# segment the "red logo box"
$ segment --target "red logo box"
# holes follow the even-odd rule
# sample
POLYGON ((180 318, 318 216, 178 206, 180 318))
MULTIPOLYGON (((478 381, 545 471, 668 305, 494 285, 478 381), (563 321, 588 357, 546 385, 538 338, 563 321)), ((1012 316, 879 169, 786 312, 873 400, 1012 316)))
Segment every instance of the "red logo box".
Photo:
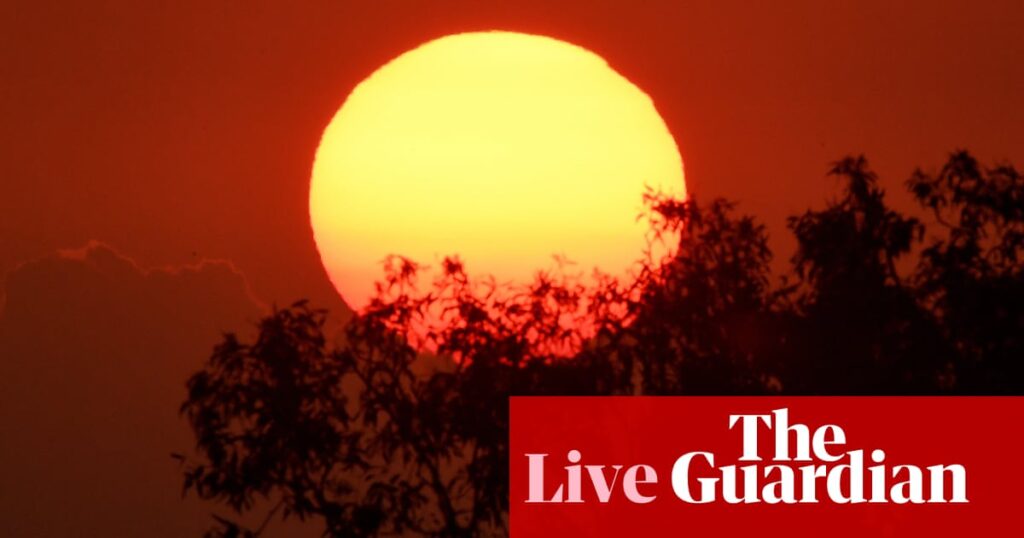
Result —
POLYGON ((1024 536, 1018 505, 1024 485, 1021 457, 1024 398, 1008 397, 513 397, 511 403, 510 470, 511 474, 510 527, 512 537, 581 536, 850 536, 1024 536))

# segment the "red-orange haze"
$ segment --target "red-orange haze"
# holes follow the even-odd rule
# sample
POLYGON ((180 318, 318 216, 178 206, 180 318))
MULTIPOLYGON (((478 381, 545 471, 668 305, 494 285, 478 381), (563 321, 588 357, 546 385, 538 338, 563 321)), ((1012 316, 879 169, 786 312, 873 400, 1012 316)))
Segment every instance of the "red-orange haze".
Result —
MULTIPOLYGON (((839 184, 824 177, 829 163, 849 153, 865 153, 896 209, 913 210, 902 184, 916 166, 935 169, 955 147, 970 149, 983 163, 1024 163, 1024 38, 1024 3, 1019 0, 697 1, 566 0, 383 2, 340 0, 325 2, 176 2, 9 0, 0 18, 0 355, 0 536, 198 536, 209 524, 213 505, 180 502, 180 470, 167 454, 193 446, 178 412, 186 376, 200 367, 223 330, 244 330, 261 315, 260 304, 286 304, 304 298, 335 313, 347 312, 322 263, 310 226, 310 168, 325 128, 353 89, 390 61, 437 37, 498 28, 559 39, 593 52, 652 99, 683 153, 688 193, 704 200, 723 195, 767 225, 780 270, 795 248, 785 217, 823 204, 839 184), (120 255, 69 260, 55 253, 96 240, 113 246, 120 255), (204 259, 230 260, 232 272, 168 272, 138 268, 195 267, 204 259)), ((601 225, 603 216, 579 214, 565 217, 588 230, 601 225)), ((441 254, 459 253, 459 245, 443 243, 441 254)), ((553 252, 540 251, 541 267, 553 252)), ((487 269, 467 258, 471 270, 487 269)))

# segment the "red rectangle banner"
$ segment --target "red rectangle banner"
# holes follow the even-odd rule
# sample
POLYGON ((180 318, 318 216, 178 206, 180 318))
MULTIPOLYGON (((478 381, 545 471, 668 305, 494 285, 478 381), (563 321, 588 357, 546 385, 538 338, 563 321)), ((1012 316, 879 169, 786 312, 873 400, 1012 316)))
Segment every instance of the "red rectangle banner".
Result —
POLYGON ((1024 397, 513 397, 511 403, 510 460, 510 525, 512 537, 719 535, 723 536, 999 536, 1024 535, 1017 506, 1024 483, 1021 458, 1024 397))

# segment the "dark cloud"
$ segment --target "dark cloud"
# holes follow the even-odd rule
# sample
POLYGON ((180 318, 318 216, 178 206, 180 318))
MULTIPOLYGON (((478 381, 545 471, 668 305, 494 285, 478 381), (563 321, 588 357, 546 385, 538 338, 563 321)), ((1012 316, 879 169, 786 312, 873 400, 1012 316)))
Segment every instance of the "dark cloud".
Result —
POLYGON ((87 247, 23 264, 7 276, 5 302, 0 319, 0 536, 197 536, 209 525, 212 506, 180 497, 180 471, 169 453, 191 449, 192 443, 186 424, 177 416, 177 407, 185 397, 184 380, 201 364, 223 331, 246 331, 265 309, 250 293, 244 277, 227 262, 210 261, 178 268, 144 269, 108 246, 92 242, 87 247))

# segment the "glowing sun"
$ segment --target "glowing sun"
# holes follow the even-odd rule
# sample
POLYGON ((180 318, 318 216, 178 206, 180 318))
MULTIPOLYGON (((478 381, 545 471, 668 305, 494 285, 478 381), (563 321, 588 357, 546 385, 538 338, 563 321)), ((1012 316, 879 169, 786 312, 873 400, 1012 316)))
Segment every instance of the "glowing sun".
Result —
POLYGON ((471 276, 493 275, 500 282, 527 284, 539 269, 551 268, 554 255, 565 257, 588 275, 594 267, 613 275, 623 275, 644 249, 647 224, 637 221, 645 185, 679 197, 685 195, 682 161, 673 137, 648 96, 591 51, 552 38, 508 32, 484 32, 453 35, 431 41, 392 60, 355 87, 324 132, 314 161, 310 195, 310 216, 317 247, 334 286, 352 308, 364 308, 382 274, 381 263, 389 254, 401 255, 437 270, 444 255, 459 255, 471 276))

